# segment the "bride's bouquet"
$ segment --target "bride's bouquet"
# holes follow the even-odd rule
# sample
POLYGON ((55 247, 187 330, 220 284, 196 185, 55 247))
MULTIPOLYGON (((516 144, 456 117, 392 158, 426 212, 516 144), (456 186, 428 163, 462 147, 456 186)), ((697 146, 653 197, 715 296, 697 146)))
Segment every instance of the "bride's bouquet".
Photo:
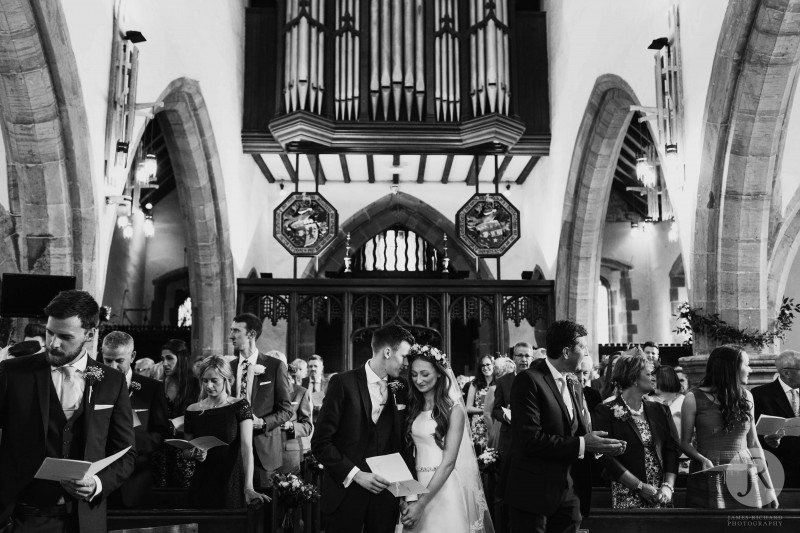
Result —
POLYGON ((317 501, 320 497, 319 492, 315 486, 300 480, 295 474, 276 474, 273 478, 273 486, 275 490, 278 501, 283 507, 295 507, 307 503, 317 501))
POLYGON ((499 455, 497 451, 493 448, 486 448, 486 450, 478 456, 478 462, 480 471, 484 472, 489 469, 495 465, 498 459, 499 455))

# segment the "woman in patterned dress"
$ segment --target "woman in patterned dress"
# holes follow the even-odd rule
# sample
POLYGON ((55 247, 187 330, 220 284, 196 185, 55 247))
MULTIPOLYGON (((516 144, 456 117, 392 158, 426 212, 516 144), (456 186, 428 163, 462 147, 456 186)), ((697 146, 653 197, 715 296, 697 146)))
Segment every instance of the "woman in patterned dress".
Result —
POLYGON ((471 435, 478 455, 487 447, 488 441, 488 434, 486 422, 483 416, 485 400, 490 387, 494 385, 494 357, 486 355, 478 360, 475 376, 469 389, 466 404, 470 422, 471 435))
POLYGON ((682 432, 681 448, 691 460, 687 482, 687 506, 713 509, 779 507, 769 472, 765 466, 764 453, 756 434, 752 394, 745 388, 750 371, 749 356, 742 348, 735 346, 721 346, 713 350, 708 357, 705 375, 699 386, 687 393, 682 408, 682 432), (725 465, 724 471, 705 471, 721 465, 725 465), (696 441, 692 443, 692 431, 696 432, 696 441))
POLYGON ((595 430, 608 432, 608 438, 624 440, 627 444, 624 453, 615 457, 606 455, 601 458, 601 462, 612 478, 612 504, 614 509, 645 508, 657 508, 671 503, 678 466, 678 453, 677 433, 668 408, 660 403, 643 401, 643 397, 654 390, 652 375, 652 364, 642 355, 624 355, 616 363, 612 378, 620 393, 610 402, 599 404, 595 409, 593 424, 595 430))

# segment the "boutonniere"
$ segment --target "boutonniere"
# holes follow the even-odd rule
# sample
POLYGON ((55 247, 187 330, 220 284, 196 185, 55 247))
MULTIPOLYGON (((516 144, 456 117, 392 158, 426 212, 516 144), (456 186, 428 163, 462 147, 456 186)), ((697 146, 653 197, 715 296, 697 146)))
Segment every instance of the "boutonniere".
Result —
POLYGON ((392 393, 395 405, 398 407, 405 404, 399 404, 397 400, 397 393, 402 391, 406 388, 403 382, 398 380, 393 380, 388 383, 388 387, 392 393))
POLYGON ((266 370, 264 365, 256 364, 255 363, 253 372, 254 376, 256 376, 264 374, 265 370, 266 370))
POLYGON ((129 386, 129 391, 136 391, 141 390, 141 385, 139 382, 135 381, 132 380, 129 386))
POLYGON ((630 413, 628 411, 624 406, 618 404, 612 406, 612 411, 615 417, 620 420, 625 421, 630 417, 630 413))
POLYGON ((575 375, 571 373, 567 373, 566 376, 566 382, 574 389, 578 385, 578 381, 576 376, 575 375))
POLYGON ((104 374, 103 370, 98 366, 88 366, 84 372, 84 377, 85 381, 89 388, 88 398, 88 402, 91 403, 91 398, 93 390, 94 385, 103 380, 104 374))

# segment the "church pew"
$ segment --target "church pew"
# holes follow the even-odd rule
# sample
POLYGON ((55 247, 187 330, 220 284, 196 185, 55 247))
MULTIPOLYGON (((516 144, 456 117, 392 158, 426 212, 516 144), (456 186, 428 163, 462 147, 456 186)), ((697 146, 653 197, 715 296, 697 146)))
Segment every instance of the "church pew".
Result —
POLYGON ((603 509, 593 510, 591 516, 582 521, 580 529, 592 533, 673 533, 678 531, 682 533, 706 533, 720 531, 767 531, 771 533, 795 533, 800 530, 800 509, 756 510, 743 510, 739 509, 723 510, 677 509, 641 510, 623 510, 603 509))
POLYGON ((257 510, 252 508, 232 510, 224 509, 200 510, 189 509, 113 510, 108 510, 108 530, 118 530, 148 528, 156 526, 163 526, 189 524, 198 524, 198 533, 226 533, 232 531, 243 533, 263 533, 265 529, 265 511, 263 506, 257 510))
MULTIPOLYGON (((606 509, 611 508, 611 489, 603 487, 594 487, 592 493, 592 510, 597 509, 606 509)), ((800 509, 800 489, 784 489, 778 496, 781 509, 800 509)), ((686 488, 677 488, 673 496, 673 503, 676 508, 686 507, 686 488)))

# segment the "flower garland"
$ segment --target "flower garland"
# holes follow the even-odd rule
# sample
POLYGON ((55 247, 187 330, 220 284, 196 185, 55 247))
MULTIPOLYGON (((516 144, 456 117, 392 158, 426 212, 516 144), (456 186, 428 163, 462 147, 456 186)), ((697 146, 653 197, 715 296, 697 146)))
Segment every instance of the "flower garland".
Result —
POLYGON ((409 357, 413 356, 422 357, 434 360, 441 364, 445 368, 450 368, 450 366, 446 354, 437 348, 427 345, 414 344, 410 349, 408 355, 409 357))
POLYGON ((739 329, 730 325, 719 317, 719 314, 704 314, 701 308, 693 308, 686 302, 681 304, 676 315, 677 323, 675 333, 688 335, 688 339, 683 344, 691 344, 695 332, 706 335, 722 344, 748 345, 760 350, 767 346, 772 346, 779 340, 784 340, 786 331, 791 331, 795 313, 800 313, 800 304, 795 304, 793 298, 783 298, 778 317, 773 326, 766 331, 739 329))

